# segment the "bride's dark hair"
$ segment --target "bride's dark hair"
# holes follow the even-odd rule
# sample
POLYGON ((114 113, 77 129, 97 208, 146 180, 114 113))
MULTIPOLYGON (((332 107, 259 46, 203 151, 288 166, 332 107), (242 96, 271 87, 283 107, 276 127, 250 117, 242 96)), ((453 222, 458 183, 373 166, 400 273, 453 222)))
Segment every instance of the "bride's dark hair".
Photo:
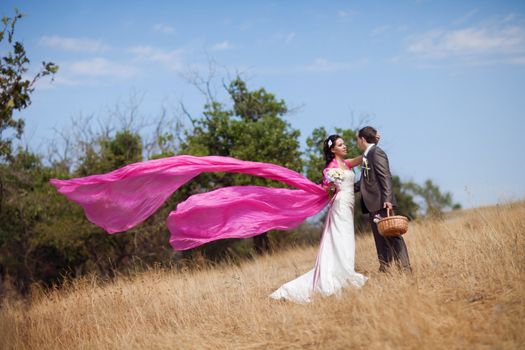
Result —
POLYGON ((335 145, 337 139, 342 138, 340 135, 334 134, 335 135, 330 135, 324 142, 323 153, 324 151, 324 156, 326 163, 325 167, 326 165, 327 167, 330 163, 335 157, 334 153, 330 152, 335 145))

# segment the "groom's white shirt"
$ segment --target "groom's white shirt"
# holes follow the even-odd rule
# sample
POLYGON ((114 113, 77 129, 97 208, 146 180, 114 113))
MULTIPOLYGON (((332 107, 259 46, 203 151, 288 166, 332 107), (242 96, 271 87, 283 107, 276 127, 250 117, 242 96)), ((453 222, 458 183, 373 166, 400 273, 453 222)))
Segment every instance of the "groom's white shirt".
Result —
POLYGON ((369 144, 367 147, 367 148, 363 154, 364 157, 367 157, 367 155, 370 149, 374 146, 376 145, 374 144, 369 144))

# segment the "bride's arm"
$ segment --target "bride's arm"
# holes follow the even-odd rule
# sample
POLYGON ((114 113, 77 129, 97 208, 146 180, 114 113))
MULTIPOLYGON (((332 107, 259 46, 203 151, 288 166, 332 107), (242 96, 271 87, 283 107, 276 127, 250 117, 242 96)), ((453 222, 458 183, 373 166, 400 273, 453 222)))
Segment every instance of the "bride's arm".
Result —
POLYGON ((326 192, 329 193, 333 187, 333 183, 328 181, 327 177, 326 176, 326 172, 328 171, 328 167, 323 170, 323 176, 321 185, 326 192))
POLYGON ((323 189, 328 193, 330 193, 331 190, 335 188, 335 185, 334 187, 333 183, 328 184, 330 185, 322 185, 323 189))
POLYGON ((361 155, 355 158, 347 159, 347 162, 351 165, 349 166, 352 167, 359 166, 362 162, 363 156, 361 155))

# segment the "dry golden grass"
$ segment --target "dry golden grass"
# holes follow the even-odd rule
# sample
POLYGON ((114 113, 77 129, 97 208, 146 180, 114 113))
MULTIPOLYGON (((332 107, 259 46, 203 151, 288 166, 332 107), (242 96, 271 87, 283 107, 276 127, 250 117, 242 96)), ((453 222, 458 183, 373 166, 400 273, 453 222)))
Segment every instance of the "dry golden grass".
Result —
POLYGON ((423 221, 412 223, 406 238, 414 269, 412 277, 394 272, 390 275, 378 274, 374 243, 370 236, 357 238, 357 270, 371 277, 363 290, 346 289, 340 297, 318 298, 310 306, 270 300, 266 296, 280 285, 312 267, 315 259, 316 248, 300 248, 258 258, 240 265, 190 272, 152 271, 130 278, 121 278, 109 284, 101 285, 93 279, 78 280, 67 288, 33 297, 32 303, 5 303, 0 311, 0 346, 7 349, 118 349, 122 348, 173 349, 300 349, 304 348, 347 349, 352 348, 385 349, 507 349, 525 348, 525 202, 467 211, 444 222, 423 221))

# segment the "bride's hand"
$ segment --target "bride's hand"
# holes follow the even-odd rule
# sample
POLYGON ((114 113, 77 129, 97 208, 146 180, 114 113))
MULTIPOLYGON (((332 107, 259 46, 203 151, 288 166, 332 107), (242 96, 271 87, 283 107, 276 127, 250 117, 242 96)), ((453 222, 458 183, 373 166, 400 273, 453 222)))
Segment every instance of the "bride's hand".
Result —
POLYGON ((332 183, 327 184, 329 185, 323 186, 323 187, 327 193, 331 193, 329 192, 334 188, 334 184, 332 183))

